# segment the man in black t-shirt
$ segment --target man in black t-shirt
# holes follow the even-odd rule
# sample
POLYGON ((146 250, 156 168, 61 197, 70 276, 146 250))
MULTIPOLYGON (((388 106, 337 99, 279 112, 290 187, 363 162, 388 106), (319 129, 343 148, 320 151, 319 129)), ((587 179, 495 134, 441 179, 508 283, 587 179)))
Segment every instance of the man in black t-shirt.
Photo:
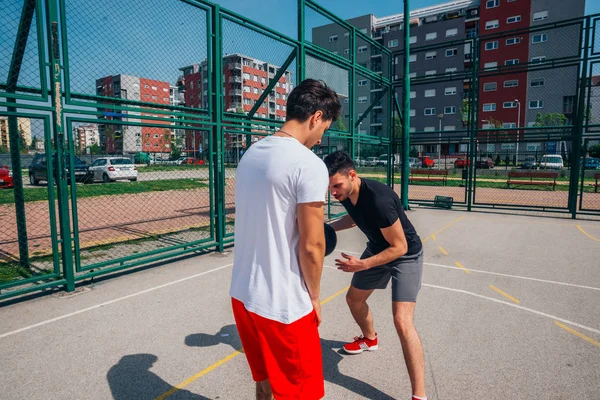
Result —
POLYGON ((343 346, 344 351, 350 354, 378 350, 378 338, 374 329, 372 316, 367 300, 375 289, 385 289, 392 278, 392 296, 394 321, 401 343, 413 391, 413 399, 426 399, 425 392, 424 356, 420 339, 413 323, 414 312, 417 295, 421 286, 423 263, 423 248, 421 240, 405 213, 398 195, 388 185, 372 180, 358 177, 352 160, 346 152, 338 151, 327 156, 325 160, 330 176, 329 188, 331 195, 341 202, 348 214, 330 225, 337 231, 357 226, 366 236, 368 240, 367 246, 360 259, 343 253, 343 259, 336 260, 337 268, 343 271, 354 273, 351 285, 346 297, 351 313, 362 331, 362 335, 354 338, 354 341, 343 346))

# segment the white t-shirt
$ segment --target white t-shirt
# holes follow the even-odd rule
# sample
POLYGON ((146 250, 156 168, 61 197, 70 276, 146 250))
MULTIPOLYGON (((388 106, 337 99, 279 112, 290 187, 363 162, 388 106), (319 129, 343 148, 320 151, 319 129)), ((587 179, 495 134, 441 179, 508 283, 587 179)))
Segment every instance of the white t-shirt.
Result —
POLYGON ((246 309, 265 318, 289 324, 309 314, 313 308, 299 265, 298 251, 299 241, 299 232, 297 220, 297 204, 325 201, 329 178, 326 166, 321 159, 294 138, 270 136, 252 145, 242 158, 236 173, 235 204, 236 208, 234 260, 230 296, 244 303, 246 309))

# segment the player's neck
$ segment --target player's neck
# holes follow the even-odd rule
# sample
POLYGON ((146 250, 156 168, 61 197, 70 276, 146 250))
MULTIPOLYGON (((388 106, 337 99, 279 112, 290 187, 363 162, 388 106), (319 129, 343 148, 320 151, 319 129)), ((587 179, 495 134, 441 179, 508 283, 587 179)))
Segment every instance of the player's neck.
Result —
POLYGON ((353 183, 353 190, 349 197, 352 204, 355 205, 357 204, 360 192, 361 182, 361 178, 357 177, 353 183))

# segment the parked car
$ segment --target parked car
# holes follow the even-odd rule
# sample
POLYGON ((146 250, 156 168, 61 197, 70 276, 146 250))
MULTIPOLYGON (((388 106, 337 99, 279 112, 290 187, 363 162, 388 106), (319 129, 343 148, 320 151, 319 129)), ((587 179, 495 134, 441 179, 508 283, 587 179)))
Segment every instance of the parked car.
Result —
POLYGON ((482 169, 489 169, 494 168, 494 164, 493 160, 489 157, 484 157, 486 158, 481 158, 476 160, 475 163, 475 168, 482 169))
POLYGON ((413 169, 417 169, 422 167, 422 163, 419 159, 414 157, 410 157, 409 160, 409 168, 413 169))
POLYGON ((470 159, 462 157, 459 158, 454 161, 454 167, 457 168, 466 168, 466 167, 471 165, 470 163, 470 159))
POLYGON ((365 166, 376 166, 378 161, 378 158, 376 157, 369 157, 366 159, 365 166))
POLYGON ((586 169, 600 169, 600 159, 596 158, 589 157, 584 159, 583 159, 581 165, 586 169))
POLYGON ((560 169, 564 168, 564 163, 561 155, 543 155, 539 163, 539 167, 542 169, 560 169))
POLYGON ((103 157, 95 160, 89 168, 89 182, 101 181, 106 183, 118 180, 124 180, 137 181, 138 175, 137 169, 131 160, 123 157, 103 157))
POLYGON ((522 168, 525 169, 534 169, 538 166, 536 158, 533 156, 526 156, 521 163, 522 168))
POLYGON ((8 166, 0 166, 0 188, 12 188, 13 186, 13 177, 12 170, 10 170, 8 166))
MULTIPOLYGON (((28 168, 29 181, 31 185, 39 185, 40 181, 48 181, 47 159, 45 154, 37 154, 28 168)), ((73 168, 76 182, 85 182, 88 177, 88 171, 89 167, 87 163, 76 156, 73 156, 74 160, 74 164, 73 168)), ((57 177, 56 170, 57 161, 55 153, 52 157, 53 175, 55 181, 57 177)), ((70 155, 64 155, 65 160, 64 164, 66 167, 67 173, 70 173, 71 164, 70 161, 70 155)))
POLYGON ((432 159, 428 156, 424 156, 420 158, 423 167, 429 168, 433 168, 435 165, 435 163, 433 159, 432 159))
POLYGON ((180 165, 187 164, 187 161, 188 157, 179 157, 176 161, 175 159, 175 164, 180 165))

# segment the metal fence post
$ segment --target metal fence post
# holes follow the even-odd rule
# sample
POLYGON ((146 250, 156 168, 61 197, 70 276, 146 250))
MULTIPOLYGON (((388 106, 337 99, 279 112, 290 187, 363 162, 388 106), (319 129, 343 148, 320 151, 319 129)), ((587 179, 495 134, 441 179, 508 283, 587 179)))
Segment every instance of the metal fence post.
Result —
POLYGON ((403 62, 404 66, 403 87, 403 136, 402 140, 403 150, 402 164, 401 187, 401 198, 404 209, 409 210, 410 208, 408 203, 409 197, 409 179, 410 169, 409 170, 410 143, 410 56, 410 0, 404 0, 404 57, 403 62))
MULTIPOLYGON (((62 262, 64 273, 67 283, 67 291, 74 291, 75 285, 71 239, 69 209, 69 201, 64 149, 65 134, 64 129, 62 87, 61 77, 62 67, 60 63, 60 57, 59 28, 57 2, 50 0, 46 0, 46 11, 49 42, 48 54, 50 58, 50 69, 51 99, 53 108, 52 119, 55 140, 56 156, 56 175, 57 193, 60 227, 62 262)), ((54 171, 48 171, 49 175, 54 171)))
MULTIPOLYGON (((593 32, 592 27, 593 23, 589 15, 584 20, 583 29, 584 41, 582 66, 577 97, 577 110, 573 128, 573 133, 572 140, 573 150, 571 156, 568 207, 573 219, 577 219, 577 210, 578 204, 577 199, 579 187, 578 186, 578 181, 580 174, 580 161, 584 122, 586 116, 585 103, 588 69, 588 62, 591 32, 593 32)), ((582 180, 585 180, 585 171, 582 171, 582 180)))
POLYGON ((475 146, 476 142, 475 140, 478 130, 478 115, 479 97, 478 88, 479 88, 477 76, 479 59, 479 40, 474 39, 472 49, 473 57, 471 79, 471 103, 469 111, 470 126, 469 135, 469 152, 467 166, 469 173, 468 172, 467 191, 467 210, 472 211, 473 195, 474 190, 473 186, 475 165, 475 146))

